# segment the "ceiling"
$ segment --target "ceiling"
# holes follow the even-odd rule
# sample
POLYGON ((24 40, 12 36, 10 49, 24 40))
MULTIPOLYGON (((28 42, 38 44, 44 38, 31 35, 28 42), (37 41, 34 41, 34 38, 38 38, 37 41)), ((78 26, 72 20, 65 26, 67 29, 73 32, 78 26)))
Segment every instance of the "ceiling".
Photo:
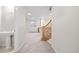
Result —
POLYGON ((49 14, 49 10, 50 6, 20 6, 20 9, 21 7, 24 12, 26 16, 28 13, 31 13, 31 16, 36 17, 42 17, 50 15, 49 14))

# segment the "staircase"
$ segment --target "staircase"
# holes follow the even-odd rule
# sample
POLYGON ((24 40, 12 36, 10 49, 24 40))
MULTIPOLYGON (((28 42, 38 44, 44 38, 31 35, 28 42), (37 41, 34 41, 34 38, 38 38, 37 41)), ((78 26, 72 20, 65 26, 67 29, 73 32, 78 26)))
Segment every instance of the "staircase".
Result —
POLYGON ((46 41, 50 39, 51 37, 51 26, 52 28, 51 24, 52 26, 52 20, 50 20, 47 22, 48 23, 43 26, 39 28, 39 32, 41 33, 41 40, 46 41))

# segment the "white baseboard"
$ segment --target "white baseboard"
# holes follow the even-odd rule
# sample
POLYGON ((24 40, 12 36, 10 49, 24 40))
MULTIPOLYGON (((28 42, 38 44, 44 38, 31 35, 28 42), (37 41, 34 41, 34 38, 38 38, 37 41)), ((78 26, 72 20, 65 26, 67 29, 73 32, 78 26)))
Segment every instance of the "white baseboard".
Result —
POLYGON ((52 48, 52 50, 53 48, 56 54, 57 52, 57 51, 53 44, 52 45, 51 38, 48 42, 52 48))
POLYGON ((57 53, 57 52, 56 48, 52 45, 51 46, 53 50, 54 48, 55 53, 57 53))

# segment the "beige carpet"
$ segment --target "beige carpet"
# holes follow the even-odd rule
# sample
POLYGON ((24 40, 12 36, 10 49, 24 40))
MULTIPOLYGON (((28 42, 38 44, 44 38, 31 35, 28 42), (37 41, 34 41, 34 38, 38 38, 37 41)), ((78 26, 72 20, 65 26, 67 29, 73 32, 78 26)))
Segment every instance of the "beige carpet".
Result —
POLYGON ((26 37, 25 41, 26 43, 21 47, 19 51, 15 52, 18 53, 55 53, 55 52, 51 47, 49 43, 44 41, 41 41, 41 37, 39 33, 28 33, 27 35, 26 33, 26 37))

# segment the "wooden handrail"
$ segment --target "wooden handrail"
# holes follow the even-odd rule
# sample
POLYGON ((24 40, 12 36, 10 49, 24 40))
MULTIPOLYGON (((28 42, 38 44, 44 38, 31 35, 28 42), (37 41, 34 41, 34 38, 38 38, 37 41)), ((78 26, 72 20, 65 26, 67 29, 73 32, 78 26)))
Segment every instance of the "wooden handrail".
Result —
POLYGON ((50 24, 52 20, 50 20, 45 26, 45 27, 50 24))
POLYGON ((52 18, 51 21, 50 19, 46 25, 42 27, 42 40, 45 41, 49 40, 51 37, 51 26, 52 18))

